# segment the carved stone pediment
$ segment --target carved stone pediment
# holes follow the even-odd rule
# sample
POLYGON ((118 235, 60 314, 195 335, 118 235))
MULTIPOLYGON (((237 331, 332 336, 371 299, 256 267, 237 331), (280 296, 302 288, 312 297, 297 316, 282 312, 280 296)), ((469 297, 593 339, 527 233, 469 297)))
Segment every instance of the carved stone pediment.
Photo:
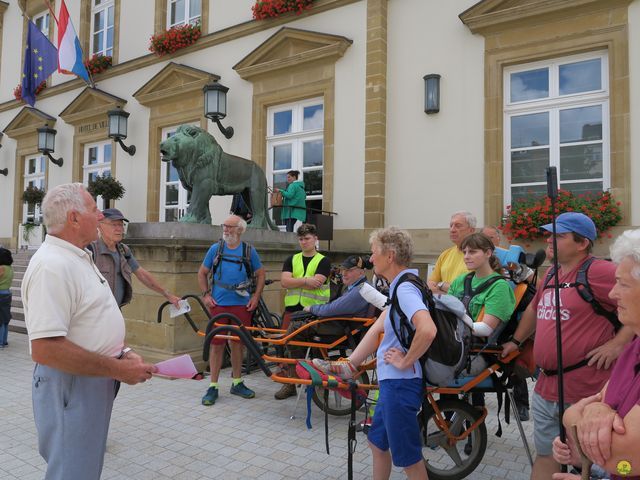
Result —
POLYGON ((24 107, 9 123, 5 128, 4 132, 9 138, 16 139, 28 135, 36 135, 36 129, 41 127, 46 124, 53 128, 57 119, 33 107, 24 107))
POLYGON ((105 121, 107 117, 107 111, 115 108, 124 106, 127 101, 123 99, 98 89, 87 87, 58 115, 67 123, 73 125, 77 125, 95 117, 104 116, 105 121))
POLYGON ((277 32, 250 53, 233 67, 242 78, 247 79, 273 71, 323 59, 331 59, 336 60, 342 56, 348 47, 352 44, 352 40, 342 36, 284 27, 277 32))
POLYGON ((537 22, 536 17, 542 20, 547 17, 556 19, 577 14, 583 14, 589 11, 608 9, 621 5, 629 4, 632 0, 609 0, 605 2, 600 0, 483 0, 477 3, 459 15, 462 22, 474 33, 488 33, 511 28, 524 23, 530 24, 537 22))
POLYGON ((149 106, 154 103, 162 101, 165 102, 178 96, 182 96, 195 93, 202 95, 202 89, 206 84, 221 79, 218 75, 188 66, 170 62, 159 72, 132 95, 142 105, 149 106))

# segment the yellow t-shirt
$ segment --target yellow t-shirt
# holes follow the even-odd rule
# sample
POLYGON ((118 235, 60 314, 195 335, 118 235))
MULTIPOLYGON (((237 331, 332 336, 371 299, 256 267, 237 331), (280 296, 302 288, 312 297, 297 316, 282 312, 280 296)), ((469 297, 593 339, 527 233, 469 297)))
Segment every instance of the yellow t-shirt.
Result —
POLYGON ((432 274, 428 279, 436 283, 442 281, 450 284, 455 279, 462 274, 468 272, 464 260, 463 252, 455 244, 453 246, 443 251, 437 260, 432 274))

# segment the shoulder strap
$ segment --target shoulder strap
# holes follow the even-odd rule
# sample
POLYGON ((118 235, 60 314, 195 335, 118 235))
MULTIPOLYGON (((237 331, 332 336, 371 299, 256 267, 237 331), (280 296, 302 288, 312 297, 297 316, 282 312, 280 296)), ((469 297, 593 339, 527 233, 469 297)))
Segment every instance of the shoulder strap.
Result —
POLYGON ((496 275, 492 276, 485 281, 481 284, 475 289, 472 288, 472 280, 474 276, 475 272, 471 272, 465 277, 464 286, 464 290, 463 297, 461 300, 464 305, 467 312, 471 317, 469 306, 472 298, 486 290, 498 281, 502 280, 506 282, 506 279, 500 275, 496 275))
POLYGON ((218 247, 212 263, 212 267, 209 274, 210 274, 212 281, 214 277, 222 257, 222 253, 224 248, 224 240, 220 239, 217 245, 218 247))
POLYGON ((120 254, 128 261, 131 257, 131 251, 128 246, 125 245, 121 243, 116 243, 116 247, 120 254))
POLYGON ((404 349, 409 350, 415 331, 409 323, 407 317, 402 310, 399 304, 397 292, 401 284, 407 282, 411 283, 419 289, 423 297, 423 301, 431 312, 436 307, 430 290, 425 285, 419 277, 409 272, 401 276, 396 285, 391 300, 391 305, 389 313, 394 310, 396 310, 399 320, 397 328, 394 321, 390 317, 390 323, 396 336, 404 349))
POLYGON ((582 299, 588 303, 590 303, 595 313, 606 318, 613 326, 616 332, 622 328, 622 325, 617 316, 616 312, 607 310, 597 301, 590 286, 588 279, 588 271, 595 258, 596 257, 590 257, 583 263, 577 273, 575 286, 582 299))
POLYGON ((246 272, 249 279, 251 279, 254 274, 251 259, 251 254, 253 248, 251 244, 242 241, 243 245, 243 254, 242 261, 245 267, 246 272))

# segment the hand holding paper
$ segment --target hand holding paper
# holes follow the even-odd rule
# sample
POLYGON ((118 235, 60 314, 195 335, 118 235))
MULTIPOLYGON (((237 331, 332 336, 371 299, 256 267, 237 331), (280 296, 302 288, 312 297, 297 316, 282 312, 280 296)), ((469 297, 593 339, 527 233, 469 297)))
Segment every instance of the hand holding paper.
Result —
POLYGON ((156 375, 161 375, 176 378, 186 378, 190 379, 196 375, 197 371, 191 357, 187 354, 186 354, 163 361, 156 364, 157 370, 156 375))

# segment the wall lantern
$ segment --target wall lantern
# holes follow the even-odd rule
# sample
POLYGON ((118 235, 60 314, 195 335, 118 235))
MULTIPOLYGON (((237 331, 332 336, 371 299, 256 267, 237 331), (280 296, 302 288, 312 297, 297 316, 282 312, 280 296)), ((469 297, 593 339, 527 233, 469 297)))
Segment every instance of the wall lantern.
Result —
POLYGON ((438 113, 440 109, 440 80, 441 76, 438 74, 429 74, 424 76, 425 88, 425 113, 429 114, 438 113))
POLYGON ((51 162, 60 167, 62 167, 63 163, 63 157, 56 159, 51 155, 55 150, 55 138, 57 131, 51 128, 45 123, 45 126, 37 129, 38 135, 38 150, 39 152, 47 155, 51 162))
POLYGON ((225 128, 219 121, 226 117, 227 111, 227 93, 229 88, 217 82, 215 82, 205 85, 203 89, 204 97, 204 113, 205 117, 215 122, 218 126, 222 134, 229 140, 234 134, 234 129, 230 126, 225 128))
POLYGON ((116 109, 108 111, 109 128, 108 133, 108 137, 116 140, 116 141, 126 153, 132 156, 136 153, 136 149, 135 145, 131 145, 128 147, 121 141, 127 138, 128 118, 131 114, 118 107, 116 109))

